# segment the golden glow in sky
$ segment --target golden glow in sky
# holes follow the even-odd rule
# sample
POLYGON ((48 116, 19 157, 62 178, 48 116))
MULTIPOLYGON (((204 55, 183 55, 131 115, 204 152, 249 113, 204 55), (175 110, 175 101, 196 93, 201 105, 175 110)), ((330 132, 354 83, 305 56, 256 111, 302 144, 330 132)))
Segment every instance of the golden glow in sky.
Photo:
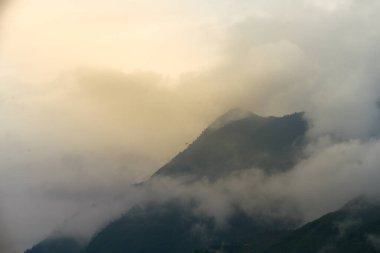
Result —
POLYGON ((198 13, 193 4, 186 3, 186 1, 120 1, 116 0, 106 1, 90 1, 86 0, 68 1, 44 0, 19 0, 14 2, 4 18, 2 41, 2 56, 9 68, 18 68, 35 77, 39 77, 83 66, 88 66, 106 68, 112 68, 124 71, 148 70, 171 75, 200 69, 210 66, 217 58, 216 53, 219 49, 215 42, 220 39, 218 35, 217 19, 209 16, 205 13, 198 13))

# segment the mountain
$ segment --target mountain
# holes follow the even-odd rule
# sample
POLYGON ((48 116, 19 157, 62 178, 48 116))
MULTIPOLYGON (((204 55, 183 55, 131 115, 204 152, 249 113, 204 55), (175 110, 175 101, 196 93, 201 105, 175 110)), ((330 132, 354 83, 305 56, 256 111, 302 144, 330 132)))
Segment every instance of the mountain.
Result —
MULTIPOLYGON (((236 207, 231 217, 221 226, 212 218, 203 216, 199 214, 195 215, 196 209, 196 203, 184 203, 179 200, 168 203, 156 203, 134 208, 96 234, 83 253, 101 253, 105 252, 120 253, 124 252, 141 253, 161 252, 170 253, 180 253, 192 252, 198 249, 216 247, 220 242, 231 247, 248 242, 252 245, 261 245, 270 238, 278 238, 291 228, 295 227, 298 221, 285 219, 277 219, 269 216, 261 217, 250 217, 236 207)), ((290 169, 296 163, 305 142, 305 134, 307 130, 307 124, 301 112, 281 117, 261 117, 252 113, 239 110, 232 110, 217 119, 184 151, 177 155, 174 159, 157 171, 153 177, 165 176, 190 178, 189 183, 205 177, 212 181, 229 175, 237 171, 254 167, 262 169, 267 173, 273 173, 290 169)))
MULTIPOLYGON (((329 213, 300 227, 297 220, 264 216, 250 216, 235 206, 231 215, 222 224, 211 217, 202 215, 198 212, 196 201, 173 200, 168 202, 154 202, 135 207, 97 232, 84 249, 73 238, 47 239, 24 253, 150 253, 154 252, 177 253, 326 253, 380 253, 380 202, 361 197, 349 202, 337 211, 329 213)), ((155 173, 153 177, 164 176, 191 179, 183 182, 188 184, 205 177, 212 182, 241 170, 252 168, 260 169, 269 175, 291 169, 302 155, 302 149, 306 143, 305 136, 308 126, 301 112, 281 117, 261 117, 252 113, 240 110, 232 110, 217 119, 187 148, 155 173)), ((145 187, 144 183, 137 187, 145 187)))
POLYGON ((181 177, 187 178, 191 181, 206 178, 212 181, 226 176, 234 172, 245 169, 258 168, 267 173, 272 173, 285 171, 293 167, 301 155, 302 149, 306 142, 305 137, 308 126, 306 121, 303 116, 303 113, 296 113, 280 117, 262 117, 255 114, 237 109, 226 113, 213 122, 187 149, 180 153, 155 173, 154 177, 160 176, 181 177))
MULTIPOLYGON (((177 253, 191 253, 197 250, 216 248, 220 246, 235 250, 246 243, 249 247, 261 248, 274 240, 279 240, 298 224, 299 220, 294 220, 264 216, 251 217, 237 207, 233 209, 232 214, 222 225, 212 218, 197 213, 197 203, 184 203, 180 200, 163 203, 151 203, 144 206, 136 206, 98 232, 81 253, 150 253, 154 252, 177 253)), ((232 110, 217 119, 186 149, 157 171, 152 177, 167 176, 177 178, 187 178, 186 184, 200 179, 207 178, 212 182, 244 169, 258 168, 269 174, 289 170, 295 165, 302 153, 302 149, 306 142, 305 137, 307 125, 302 113, 296 113, 280 117, 263 117, 241 110, 232 110)), ((143 183, 137 187, 144 187, 143 183)))
POLYGON ((57 238, 50 238, 43 241, 34 246, 30 249, 25 251, 25 253, 80 253, 83 248, 83 244, 81 243, 77 240, 73 238, 67 237, 61 237, 57 238))

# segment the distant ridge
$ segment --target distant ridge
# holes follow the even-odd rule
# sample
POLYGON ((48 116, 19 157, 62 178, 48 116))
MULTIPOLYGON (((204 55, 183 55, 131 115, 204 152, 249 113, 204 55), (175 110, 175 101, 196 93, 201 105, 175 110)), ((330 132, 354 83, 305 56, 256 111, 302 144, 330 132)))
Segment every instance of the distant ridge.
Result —
POLYGON ((334 212, 329 213, 314 221, 307 224, 288 235, 282 241, 263 251, 262 253, 318 253, 322 252, 331 253, 356 253, 360 252, 373 253, 380 253, 380 201, 363 197, 359 197, 350 201, 340 209, 334 212))
POLYGON ((169 162, 157 171, 153 176, 185 177, 191 180, 197 180, 203 178, 211 180, 216 180, 237 171, 254 168, 258 168, 267 173, 272 173, 284 171, 289 169, 295 165, 301 154, 302 148, 306 142, 305 136, 308 126, 303 113, 296 113, 279 117, 262 117, 248 111, 239 109, 233 109, 218 118, 206 129, 202 133, 187 149, 180 153, 169 162))

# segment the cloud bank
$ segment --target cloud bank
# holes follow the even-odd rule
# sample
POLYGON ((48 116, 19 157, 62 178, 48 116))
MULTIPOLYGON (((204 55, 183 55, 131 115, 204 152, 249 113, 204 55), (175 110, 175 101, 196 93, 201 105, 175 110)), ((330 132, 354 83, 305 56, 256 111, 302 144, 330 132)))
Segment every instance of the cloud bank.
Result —
MULTIPOLYGON (((145 71, 118 71, 113 64, 107 68, 81 67, 65 68, 53 81, 29 82, 26 75, 15 76, 19 69, 10 63, 9 44, 5 43, 3 50, 8 61, 2 61, 0 96, 0 159, 1 187, 4 222, 19 248, 27 247, 59 229, 88 236, 103 223, 137 203, 156 197, 163 200, 180 196, 199 199, 199 212, 214 216, 221 220, 228 216, 232 204, 238 203, 248 213, 267 212, 273 203, 291 203, 282 214, 272 210, 274 215, 288 215, 294 206, 307 220, 339 207, 346 201, 359 194, 378 195, 375 178, 379 178, 378 160, 379 146, 378 138, 380 89, 378 72, 380 48, 380 31, 378 27, 380 4, 375 1, 275 1, 258 1, 242 2, 232 9, 229 1, 212 4, 221 8, 214 13, 205 7, 200 29, 217 26, 216 30, 205 29, 218 39, 207 46, 216 47, 218 54, 207 67, 180 74, 175 77, 149 69, 145 71), (158 168, 198 136, 201 131, 219 115, 234 107, 243 107, 262 115, 280 115, 304 110, 312 126, 308 134, 311 142, 307 150, 308 158, 300 163, 293 171, 270 178, 252 171, 212 184, 201 182, 193 188, 170 180, 153 183, 151 191, 144 192, 138 191, 128 185, 147 178, 158 168), (176 194, 169 190, 172 186, 177 189, 176 194)), ((39 39, 30 37, 30 45, 38 44, 39 39)), ((107 42, 101 52, 112 49, 107 42)), ((181 54, 175 61, 188 61, 181 54)), ((26 42, 18 39, 18 46, 26 42)))

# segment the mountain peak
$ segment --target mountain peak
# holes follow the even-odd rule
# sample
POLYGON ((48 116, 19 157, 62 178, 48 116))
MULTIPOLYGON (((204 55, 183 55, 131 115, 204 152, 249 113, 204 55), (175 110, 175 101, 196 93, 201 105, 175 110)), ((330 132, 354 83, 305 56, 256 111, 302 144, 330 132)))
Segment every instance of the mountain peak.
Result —
POLYGON ((211 122, 210 126, 207 128, 215 130, 220 128, 230 123, 247 118, 251 117, 255 117, 259 118, 261 117, 257 115, 248 110, 241 108, 234 108, 225 113, 219 117, 212 123, 211 122))
POLYGON ((380 201, 378 198, 366 196, 367 195, 361 195, 351 200, 344 205, 341 209, 341 210, 350 211, 359 211, 368 209, 373 207, 377 207, 380 208, 380 201))
POLYGON ((283 171, 289 169, 294 166, 305 142, 305 134, 307 130, 307 123, 303 117, 303 113, 296 113, 279 117, 262 117, 247 111, 239 109, 233 109, 223 115, 217 119, 185 150, 181 152, 168 163, 156 172, 154 176, 186 177, 189 181, 205 178, 213 181, 237 171, 254 168, 262 170, 267 173, 271 173, 283 171))

